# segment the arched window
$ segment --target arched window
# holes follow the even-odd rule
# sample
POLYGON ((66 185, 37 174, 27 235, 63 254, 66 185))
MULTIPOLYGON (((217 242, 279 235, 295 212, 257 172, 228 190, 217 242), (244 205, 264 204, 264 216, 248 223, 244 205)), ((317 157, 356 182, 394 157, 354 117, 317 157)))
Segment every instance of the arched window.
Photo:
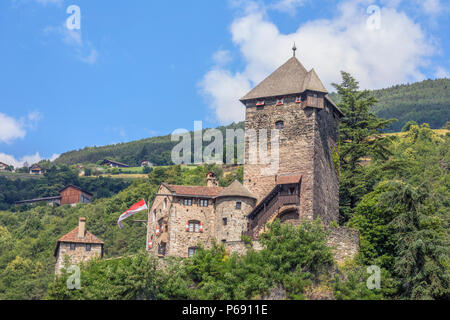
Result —
POLYGON ((275 124, 276 129, 279 129, 280 130, 284 128, 284 121, 280 120, 281 121, 277 121, 275 124))

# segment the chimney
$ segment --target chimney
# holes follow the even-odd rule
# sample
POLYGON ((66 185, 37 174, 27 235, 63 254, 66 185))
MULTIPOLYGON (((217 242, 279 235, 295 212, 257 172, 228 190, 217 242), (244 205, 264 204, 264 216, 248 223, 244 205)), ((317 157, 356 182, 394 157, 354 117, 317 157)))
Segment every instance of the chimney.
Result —
POLYGON ((207 175, 206 179, 207 181, 207 187, 216 187, 218 186, 218 182, 217 181, 214 173, 213 172, 209 172, 207 175))
POLYGON ((82 239, 83 238, 85 237, 85 233, 86 229, 85 226, 86 222, 86 218, 82 217, 79 218, 78 234, 78 238, 82 239))

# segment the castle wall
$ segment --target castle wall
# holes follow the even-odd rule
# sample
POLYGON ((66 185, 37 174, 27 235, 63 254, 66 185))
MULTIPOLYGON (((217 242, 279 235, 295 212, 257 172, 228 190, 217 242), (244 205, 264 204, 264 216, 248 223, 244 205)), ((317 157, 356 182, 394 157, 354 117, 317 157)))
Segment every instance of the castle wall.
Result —
POLYGON ((86 244, 82 243, 76 243, 75 250, 70 250, 70 243, 60 242, 56 258, 55 273, 60 274, 62 268, 64 268, 64 260, 66 255, 69 256, 72 265, 76 265, 94 258, 100 258, 102 254, 102 244, 91 244, 91 250, 86 252, 86 244))
POLYGON ((313 193, 314 197, 313 206, 314 219, 320 217, 326 226, 332 221, 337 221, 339 216, 339 186, 338 169, 333 161, 333 152, 337 156, 338 152, 337 143, 338 126, 339 120, 330 107, 328 105, 323 109, 313 109, 316 114, 315 119, 314 142, 314 184, 313 193))
POLYGON ((215 213, 216 219, 215 237, 218 242, 229 241, 240 241, 244 231, 247 231, 247 227, 248 221, 247 216, 252 210, 256 200, 242 197, 225 197, 217 199, 215 213), (236 209, 236 203, 237 201, 241 202, 241 209, 236 209), (228 219, 225 226, 224 223, 223 218, 228 219))
MULTIPOLYGON (((284 105, 276 106, 276 100, 266 99, 264 109, 259 111, 255 105, 247 106, 246 111, 246 119, 245 130, 254 129, 258 130, 263 129, 274 129, 277 121, 284 121, 284 129, 280 130, 279 161, 279 169, 276 175, 303 175, 301 187, 300 219, 313 220, 314 164, 314 158, 315 150, 314 145, 315 131, 315 120, 316 114, 312 108, 303 108, 305 103, 299 104, 295 103, 295 96, 284 98, 284 105)), ((249 142, 246 136, 245 147, 245 156, 244 185, 260 200, 270 192, 275 187, 275 175, 266 177, 261 175, 261 169, 269 166, 260 164, 249 164, 249 142)))
POLYGON ((351 259, 358 253, 360 245, 360 235, 358 230, 346 227, 329 227, 327 230, 328 233, 327 238, 327 245, 332 247, 334 258, 337 262, 342 263, 347 259, 351 259))

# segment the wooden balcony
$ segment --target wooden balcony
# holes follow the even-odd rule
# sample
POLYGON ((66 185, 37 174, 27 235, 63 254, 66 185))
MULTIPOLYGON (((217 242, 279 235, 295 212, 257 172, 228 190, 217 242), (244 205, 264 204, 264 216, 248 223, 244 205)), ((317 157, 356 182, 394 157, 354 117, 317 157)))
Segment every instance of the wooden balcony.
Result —
POLYGON ((254 239, 260 229, 264 227, 266 223, 270 221, 280 208, 287 205, 300 205, 300 197, 298 193, 290 194, 279 192, 275 187, 274 191, 266 197, 253 211, 250 216, 251 221, 250 222, 249 229, 244 234, 254 239))

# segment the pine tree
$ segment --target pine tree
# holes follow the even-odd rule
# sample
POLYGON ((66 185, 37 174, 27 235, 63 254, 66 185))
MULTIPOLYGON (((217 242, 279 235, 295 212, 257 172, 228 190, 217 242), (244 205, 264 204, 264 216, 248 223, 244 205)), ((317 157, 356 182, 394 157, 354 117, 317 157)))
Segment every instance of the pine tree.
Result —
POLYGON ((359 84, 349 73, 342 71, 341 74, 343 79, 341 84, 333 84, 337 91, 340 101, 339 106, 345 115, 341 120, 338 142, 339 143, 340 163, 341 174, 340 179, 340 194, 341 222, 346 222, 350 217, 353 210, 363 195, 369 191, 370 186, 368 186, 364 178, 364 167, 360 165, 360 160, 366 157, 370 157, 372 161, 379 159, 386 159, 389 154, 387 147, 390 138, 381 136, 381 130, 394 121, 394 119, 388 120, 377 118, 375 114, 371 111, 378 100, 371 96, 369 90, 359 91, 359 84))

